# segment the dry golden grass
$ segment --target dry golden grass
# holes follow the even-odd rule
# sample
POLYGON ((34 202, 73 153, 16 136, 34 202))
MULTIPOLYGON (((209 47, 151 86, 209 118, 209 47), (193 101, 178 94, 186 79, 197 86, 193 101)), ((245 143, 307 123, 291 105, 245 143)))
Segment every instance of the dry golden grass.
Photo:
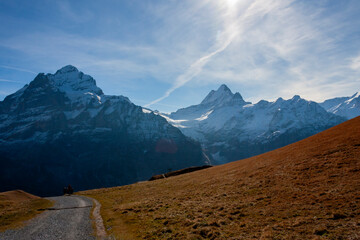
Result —
POLYGON ((143 182, 126 186, 82 192, 82 194, 95 198, 102 204, 102 215, 107 232, 119 239, 360 239, 360 118, 356 118, 333 128, 299 142, 271 152, 236 162, 170 178, 149 182, 143 182))
POLYGON ((0 193, 0 231, 3 231, 21 226, 23 222, 30 219, 34 217, 43 211, 41 210, 52 206, 53 204, 51 201, 35 196, 20 190, 14 190, 16 191, 11 191, 0 193))

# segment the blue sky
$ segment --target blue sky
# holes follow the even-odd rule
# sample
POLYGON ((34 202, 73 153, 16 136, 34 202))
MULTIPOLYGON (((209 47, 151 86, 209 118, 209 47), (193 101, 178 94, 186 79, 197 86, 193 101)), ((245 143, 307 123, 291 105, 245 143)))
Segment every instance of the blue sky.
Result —
POLYGON ((279 97, 290 98, 297 94, 306 99, 319 101, 338 96, 349 96, 360 90, 360 1, 336 0, 300 0, 181 0, 75 1, 35 1, 1 0, 0 8, 0 100, 30 82, 38 72, 53 73, 58 69, 69 64, 94 77, 98 85, 107 94, 127 96, 136 104, 168 112, 200 102, 211 89, 216 89, 224 82, 235 92, 240 92, 247 101, 257 102, 262 99, 273 100, 279 97))

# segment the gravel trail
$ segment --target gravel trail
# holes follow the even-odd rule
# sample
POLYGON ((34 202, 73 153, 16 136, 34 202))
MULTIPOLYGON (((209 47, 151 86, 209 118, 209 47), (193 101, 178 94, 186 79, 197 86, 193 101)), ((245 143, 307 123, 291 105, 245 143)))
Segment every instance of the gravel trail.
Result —
POLYGON ((91 199, 81 196, 71 195, 73 196, 68 196, 52 197, 47 199, 55 201, 55 203, 53 207, 31 220, 23 228, 12 230, 8 230, 0 234, 0 240, 17 240, 21 239, 28 240, 38 240, 49 239, 53 240, 62 239, 74 240, 89 239, 96 239, 92 227, 90 219, 90 212, 93 204, 91 199))

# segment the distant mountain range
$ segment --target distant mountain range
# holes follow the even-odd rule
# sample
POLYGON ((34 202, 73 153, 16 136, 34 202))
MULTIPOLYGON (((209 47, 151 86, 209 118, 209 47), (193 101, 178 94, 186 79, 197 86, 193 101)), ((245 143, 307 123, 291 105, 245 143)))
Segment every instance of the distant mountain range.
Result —
POLYGON ((356 94, 350 97, 330 99, 321 104, 303 99, 296 95, 292 99, 286 100, 279 98, 273 102, 262 100, 255 104, 245 101, 239 93, 232 93, 230 89, 225 85, 221 85, 217 91, 212 90, 200 104, 180 109, 170 114, 160 113, 166 120, 174 126, 179 128, 184 134, 200 142, 214 163, 220 164, 252 156, 281 147, 300 140, 329 128, 353 117, 360 115, 359 94, 356 94))
POLYGON ((202 151, 200 144, 183 135, 179 130, 171 125, 164 119, 131 103, 127 97, 105 95, 91 76, 82 73, 72 66, 67 66, 52 74, 46 74, 40 73, 32 82, 13 94, 6 97, 0 104, 0 191, 15 189, 21 189, 40 195, 52 195, 60 194, 63 187, 71 183, 76 190, 100 187, 122 185, 148 179, 153 175, 190 166, 198 166, 208 163, 202 151))
POLYGON ((333 113, 337 115, 345 117, 347 119, 351 119, 356 117, 360 115, 360 95, 358 92, 356 93, 350 97, 342 97, 330 99, 325 101, 319 104, 323 107, 323 108, 329 112, 333 113))
POLYGON ((360 114, 359 107, 359 93, 349 97, 331 99, 319 104, 296 96, 288 100, 280 98, 273 102, 263 100, 255 104, 245 101, 239 93, 234 93, 225 85, 221 85, 218 90, 210 92, 200 104, 180 109, 170 114, 161 113, 134 105, 127 97, 105 95, 92 77, 69 65, 64 67, 53 74, 38 74, 32 82, 0 102, 0 191, 20 189, 42 196, 60 194, 63 186, 71 183, 77 190, 122 185, 148 179, 153 175, 188 167, 209 164, 220 164, 256 155, 302 139, 331 127, 360 114))

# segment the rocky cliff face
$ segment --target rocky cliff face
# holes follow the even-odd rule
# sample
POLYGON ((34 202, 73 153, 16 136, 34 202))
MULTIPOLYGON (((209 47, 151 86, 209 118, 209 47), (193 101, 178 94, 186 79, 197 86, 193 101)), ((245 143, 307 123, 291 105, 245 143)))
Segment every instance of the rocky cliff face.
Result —
POLYGON ((305 100, 296 95, 292 99, 286 100, 280 98, 273 102, 269 102, 263 100, 255 104, 245 102, 239 93, 233 94, 227 86, 223 85, 216 91, 211 91, 208 95, 200 104, 181 109, 168 115, 161 114, 170 123, 177 127, 186 135, 201 142, 204 149, 212 156, 214 163, 224 163, 252 156, 284 146, 302 139, 345 121, 346 119, 325 111, 320 105, 314 102, 305 100))
POLYGON ((62 187, 70 183, 78 190, 127 184, 150 178, 151 175, 196 165, 202 165, 206 163, 203 153, 199 144, 185 136, 176 128, 172 126, 163 118, 132 103, 126 97, 105 95, 91 76, 82 73, 72 66, 67 66, 52 74, 39 74, 32 82, 13 94, 6 97, 0 104, 0 191, 18 188, 37 194, 44 195, 60 194, 62 187))

